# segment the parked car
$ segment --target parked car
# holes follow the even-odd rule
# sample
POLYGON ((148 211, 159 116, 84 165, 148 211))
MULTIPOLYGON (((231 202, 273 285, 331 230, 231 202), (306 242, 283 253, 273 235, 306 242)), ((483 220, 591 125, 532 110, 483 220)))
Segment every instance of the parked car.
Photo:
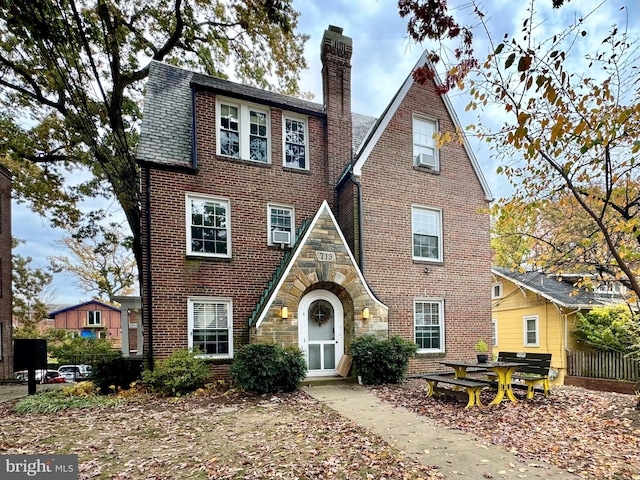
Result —
POLYGON ((68 381, 81 381, 86 380, 90 377, 91 373, 91 365, 81 364, 79 365, 63 365, 59 367, 58 372, 68 381))
MULTIPOLYGON (((58 370, 52 370, 36 369, 35 372, 35 379, 37 383, 47 384, 58 383, 65 383, 66 381, 65 377, 60 374, 58 370)), ((15 378, 21 381, 28 381, 28 370, 22 370, 14 373, 15 378)))
POLYGON ((45 377, 43 379, 42 378, 40 383, 47 384, 62 383, 66 383, 66 380, 64 376, 60 374, 57 370, 47 370, 45 377))

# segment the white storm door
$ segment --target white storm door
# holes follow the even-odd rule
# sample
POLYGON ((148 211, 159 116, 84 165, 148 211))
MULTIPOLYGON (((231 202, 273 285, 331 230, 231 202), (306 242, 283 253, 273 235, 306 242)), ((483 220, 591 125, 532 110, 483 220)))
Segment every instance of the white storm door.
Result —
POLYGON ((306 295, 300 302, 299 311, 299 345, 307 360, 308 376, 326 376, 335 374, 337 365, 344 352, 344 336, 343 332, 344 322, 342 305, 338 297, 330 292, 322 290, 315 290, 306 295))

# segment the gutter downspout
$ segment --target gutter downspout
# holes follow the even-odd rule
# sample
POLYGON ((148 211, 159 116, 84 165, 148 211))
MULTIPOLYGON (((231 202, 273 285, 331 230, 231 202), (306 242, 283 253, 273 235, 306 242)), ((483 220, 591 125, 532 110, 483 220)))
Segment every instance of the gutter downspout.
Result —
POLYGON ((147 308, 145 309, 148 313, 147 321, 149 342, 149 353, 148 357, 150 371, 153 370, 154 363, 153 358, 153 335, 152 306, 151 295, 152 291, 151 262, 151 224, 150 203, 151 199, 150 192, 150 167, 145 167, 145 206, 146 236, 145 240, 147 253, 146 270, 146 275, 147 279, 146 286, 146 292, 147 308))
POLYGON ((197 146, 196 140, 197 136, 196 135, 196 93, 195 88, 191 87, 192 99, 192 139, 191 137, 192 145, 192 165, 193 169, 197 171, 198 164, 197 163, 197 151, 196 144, 197 146))
POLYGON ((360 270, 364 275, 363 252, 363 229, 362 206, 362 188, 361 184, 355 177, 352 169, 350 176, 350 181, 356 186, 358 195, 358 203, 357 207, 358 215, 358 227, 359 231, 358 240, 358 261, 360 270))

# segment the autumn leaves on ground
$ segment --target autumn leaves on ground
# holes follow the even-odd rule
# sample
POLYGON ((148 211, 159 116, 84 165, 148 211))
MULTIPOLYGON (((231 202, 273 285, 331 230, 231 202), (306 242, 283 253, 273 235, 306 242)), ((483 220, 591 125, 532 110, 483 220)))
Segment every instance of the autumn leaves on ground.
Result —
MULTIPOLYGON (((79 454, 80 478, 139 479, 263 479, 276 478, 395 479, 444 478, 435 467, 422 465, 300 392, 259 397, 233 392, 225 395, 211 394, 179 399, 139 398, 128 399, 116 406, 81 410, 68 410, 53 414, 17 414, 12 409, 15 402, 0 403, 0 454, 29 454, 56 453, 79 454)), ((372 392, 388 403, 390 408, 399 405, 428 416, 447 427, 470 431, 529 459, 552 463, 583 478, 640 479, 640 413, 635 408, 635 397, 628 395, 592 392, 572 387, 556 387, 550 399, 538 395, 532 401, 466 410, 456 398, 425 399, 423 382, 407 380, 404 384, 371 388, 372 392), (505 433, 498 436, 496 425, 505 433)))

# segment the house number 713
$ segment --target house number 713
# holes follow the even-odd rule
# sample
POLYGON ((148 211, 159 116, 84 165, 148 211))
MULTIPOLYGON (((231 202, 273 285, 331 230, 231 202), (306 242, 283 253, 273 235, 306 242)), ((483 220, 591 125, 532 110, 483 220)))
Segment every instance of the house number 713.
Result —
POLYGON ((323 262, 334 262, 336 258, 335 254, 334 252, 324 251, 316 251, 317 260, 323 262))

